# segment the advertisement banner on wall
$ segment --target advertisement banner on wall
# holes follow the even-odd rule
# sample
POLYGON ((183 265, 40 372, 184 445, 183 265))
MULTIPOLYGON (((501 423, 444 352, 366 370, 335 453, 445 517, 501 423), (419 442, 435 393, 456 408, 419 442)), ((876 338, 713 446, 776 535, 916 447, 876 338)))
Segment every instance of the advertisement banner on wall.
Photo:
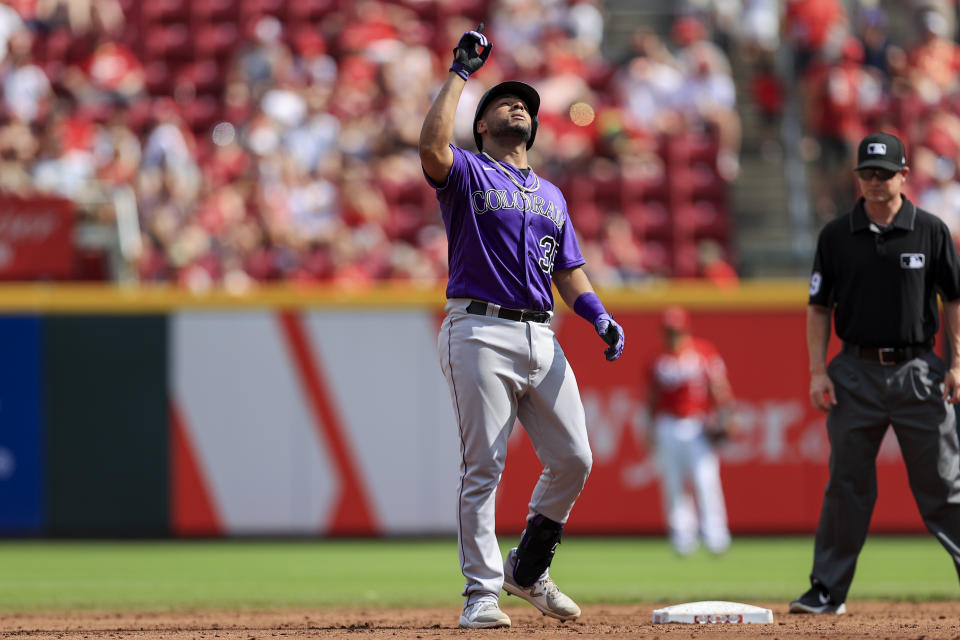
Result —
POLYGON ((75 252, 73 240, 74 206, 69 200, 53 197, 41 197, 21 198, 10 196, 0 196, 0 279, 62 278, 69 276, 74 266, 75 252))
MULTIPOLYGON (((301 313, 272 312, 177 313, 172 326, 172 530, 179 535, 321 534, 341 535, 454 533, 459 457, 456 417, 435 356, 439 315, 427 310, 409 311, 339 309, 301 313), (341 338, 359 331, 366 337, 363 344, 341 338)), ((824 415, 809 407, 804 310, 798 309, 766 311, 753 309, 693 310, 693 333, 714 343, 726 362, 743 428, 741 435, 721 449, 721 469, 731 530, 735 533, 813 533, 827 479, 828 446, 824 415)), ((650 450, 643 408, 646 368, 660 341, 659 311, 616 312, 628 335, 625 356, 613 364, 603 359, 603 344, 580 318, 568 312, 555 317, 555 329, 579 381, 594 459, 593 471, 567 525, 570 533, 659 533, 665 530, 658 469, 650 450)), ((879 498, 872 522, 873 531, 899 532, 923 531, 895 439, 890 432, 878 455, 879 498)), ((542 467, 519 425, 513 430, 505 472, 497 496, 497 527, 505 534, 522 530, 530 494, 542 467)))
MULTIPOLYGON (((735 533, 814 532, 828 475, 829 446, 825 426, 825 415, 812 408, 807 400, 808 378, 804 310, 793 311, 717 310, 692 311, 692 333, 713 342, 725 361, 743 426, 741 435, 721 448, 721 472, 730 526, 735 533)), ((603 346, 580 319, 570 314, 561 317, 556 332, 580 384, 594 458, 593 471, 565 530, 574 533, 652 533, 665 531, 658 470, 643 418, 643 399, 647 365, 661 342, 659 313, 617 313, 627 337, 627 349, 622 359, 610 364, 602 357, 603 346)), ((873 531, 918 532, 925 530, 914 502, 896 439, 889 430, 877 459, 879 495, 872 521, 873 531)), ((498 496, 498 527, 505 531, 522 530, 530 494, 541 468, 521 427, 512 434, 507 466, 498 496)), ((831 354, 839 347, 834 336, 831 354)))

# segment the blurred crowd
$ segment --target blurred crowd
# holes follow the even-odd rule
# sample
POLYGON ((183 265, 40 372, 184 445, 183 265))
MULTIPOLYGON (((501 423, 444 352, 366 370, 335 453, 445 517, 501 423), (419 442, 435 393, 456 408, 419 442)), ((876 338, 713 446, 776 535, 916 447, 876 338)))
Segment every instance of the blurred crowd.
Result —
POLYGON ((74 200, 85 223, 120 229, 120 244, 137 280, 177 282, 196 291, 219 285, 238 291, 262 281, 346 282, 356 286, 387 279, 434 285, 446 279, 446 244, 435 196, 423 180, 416 149, 421 121, 449 66, 452 48, 462 33, 483 21, 496 50, 484 70, 467 84, 456 126, 456 144, 472 149, 472 109, 485 88, 507 77, 531 81, 542 92, 541 125, 530 163, 565 190, 593 279, 602 284, 619 284, 653 276, 700 275, 735 281, 725 186, 738 177, 740 133, 729 61, 696 13, 678 15, 668 35, 639 28, 629 52, 617 60, 602 50, 607 20, 601 0, 118 0, 0 0, 0 192, 17 195, 56 194, 74 200), (686 182, 702 180, 706 208, 694 192, 678 204, 669 176, 686 182), (684 205, 692 222, 681 230, 670 223, 672 207, 684 205), (690 176, 672 169, 697 160, 702 170, 690 176))
POLYGON ((885 130, 903 139, 911 172, 904 192, 918 205, 942 217, 960 242, 960 63, 960 50, 956 38, 957 2, 915 1, 889 4, 886 9, 874 2, 860 2, 849 12, 839 0, 801 0, 788 3, 787 17, 793 27, 789 34, 796 53, 796 71, 802 90, 806 135, 800 151, 813 165, 813 207, 819 224, 848 209, 857 195, 851 170, 858 140, 871 131, 885 130))
MULTIPOLYGON (((472 149, 472 110, 484 89, 508 77, 532 82, 541 92, 540 130, 530 158, 534 169, 563 188, 593 280, 602 285, 626 284, 661 276, 707 277, 721 285, 736 282, 736 254, 729 209, 729 185, 740 177, 742 135, 731 59, 749 70, 746 90, 757 109, 761 152, 778 153, 786 84, 797 90, 806 133, 797 150, 812 167, 813 210, 820 223, 845 210, 856 196, 850 166, 857 139, 878 128, 898 133, 907 145, 911 173, 908 196, 942 217, 960 239, 960 47, 955 40, 957 4, 948 0, 899 3, 829 0, 720 0, 678 3, 668 25, 638 26, 621 49, 608 47, 609 16, 599 0, 0 0, 0 193, 17 195, 56 194, 74 201, 84 224, 116 229, 131 276, 142 281, 172 281, 195 290, 221 285, 238 291, 262 281, 347 282, 353 286, 398 279, 433 286, 446 278, 446 245, 435 197, 421 175, 417 151, 420 123, 449 66, 452 49, 461 34, 483 21, 496 53, 466 87, 456 122, 455 143, 472 149), (792 69, 781 68, 783 47, 792 52, 792 69)), ((77 277, 109 277, 116 272, 103 268, 77 277)))

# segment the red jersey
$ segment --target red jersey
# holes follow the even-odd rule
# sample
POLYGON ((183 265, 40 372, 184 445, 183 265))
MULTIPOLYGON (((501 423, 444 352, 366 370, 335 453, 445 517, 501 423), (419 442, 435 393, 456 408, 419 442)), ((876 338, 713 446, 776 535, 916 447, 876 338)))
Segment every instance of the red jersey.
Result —
POLYGON ((710 380, 725 375, 725 364, 714 346, 706 340, 693 337, 676 353, 663 351, 653 359, 649 371, 651 383, 657 391, 654 412, 663 412, 682 417, 704 414, 712 407, 709 389, 710 380))

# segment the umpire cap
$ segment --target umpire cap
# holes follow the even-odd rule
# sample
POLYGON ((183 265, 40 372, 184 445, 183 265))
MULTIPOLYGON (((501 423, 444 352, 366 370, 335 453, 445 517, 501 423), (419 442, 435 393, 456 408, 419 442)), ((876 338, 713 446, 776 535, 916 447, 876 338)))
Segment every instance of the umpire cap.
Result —
POLYGON ((517 81, 506 81, 492 87, 485 92, 478 103, 473 123, 473 133, 477 149, 482 151, 482 139, 476 128, 477 124, 490 102, 501 95, 515 95, 522 99, 526 106, 531 117, 531 134, 526 144, 527 150, 532 147, 536 135, 538 124, 537 116, 540 104, 540 97, 537 91, 531 86, 525 83, 517 81))
POLYGON ((864 168, 875 167, 889 170, 895 172, 899 172, 903 170, 906 164, 904 146, 898 138, 888 133, 878 132, 866 136, 859 144, 858 149, 856 170, 864 168))

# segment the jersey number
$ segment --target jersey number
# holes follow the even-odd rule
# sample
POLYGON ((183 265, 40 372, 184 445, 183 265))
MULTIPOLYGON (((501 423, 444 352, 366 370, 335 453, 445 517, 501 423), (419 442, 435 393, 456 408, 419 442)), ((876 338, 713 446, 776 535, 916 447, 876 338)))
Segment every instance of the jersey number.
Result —
POLYGON ((547 235, 541 238, 538 245, 544 249, 544 254, 538 262, 541 270, 548 274, 552 273, 554 261, 556 256, 557 242, 552 236, 547 235))

